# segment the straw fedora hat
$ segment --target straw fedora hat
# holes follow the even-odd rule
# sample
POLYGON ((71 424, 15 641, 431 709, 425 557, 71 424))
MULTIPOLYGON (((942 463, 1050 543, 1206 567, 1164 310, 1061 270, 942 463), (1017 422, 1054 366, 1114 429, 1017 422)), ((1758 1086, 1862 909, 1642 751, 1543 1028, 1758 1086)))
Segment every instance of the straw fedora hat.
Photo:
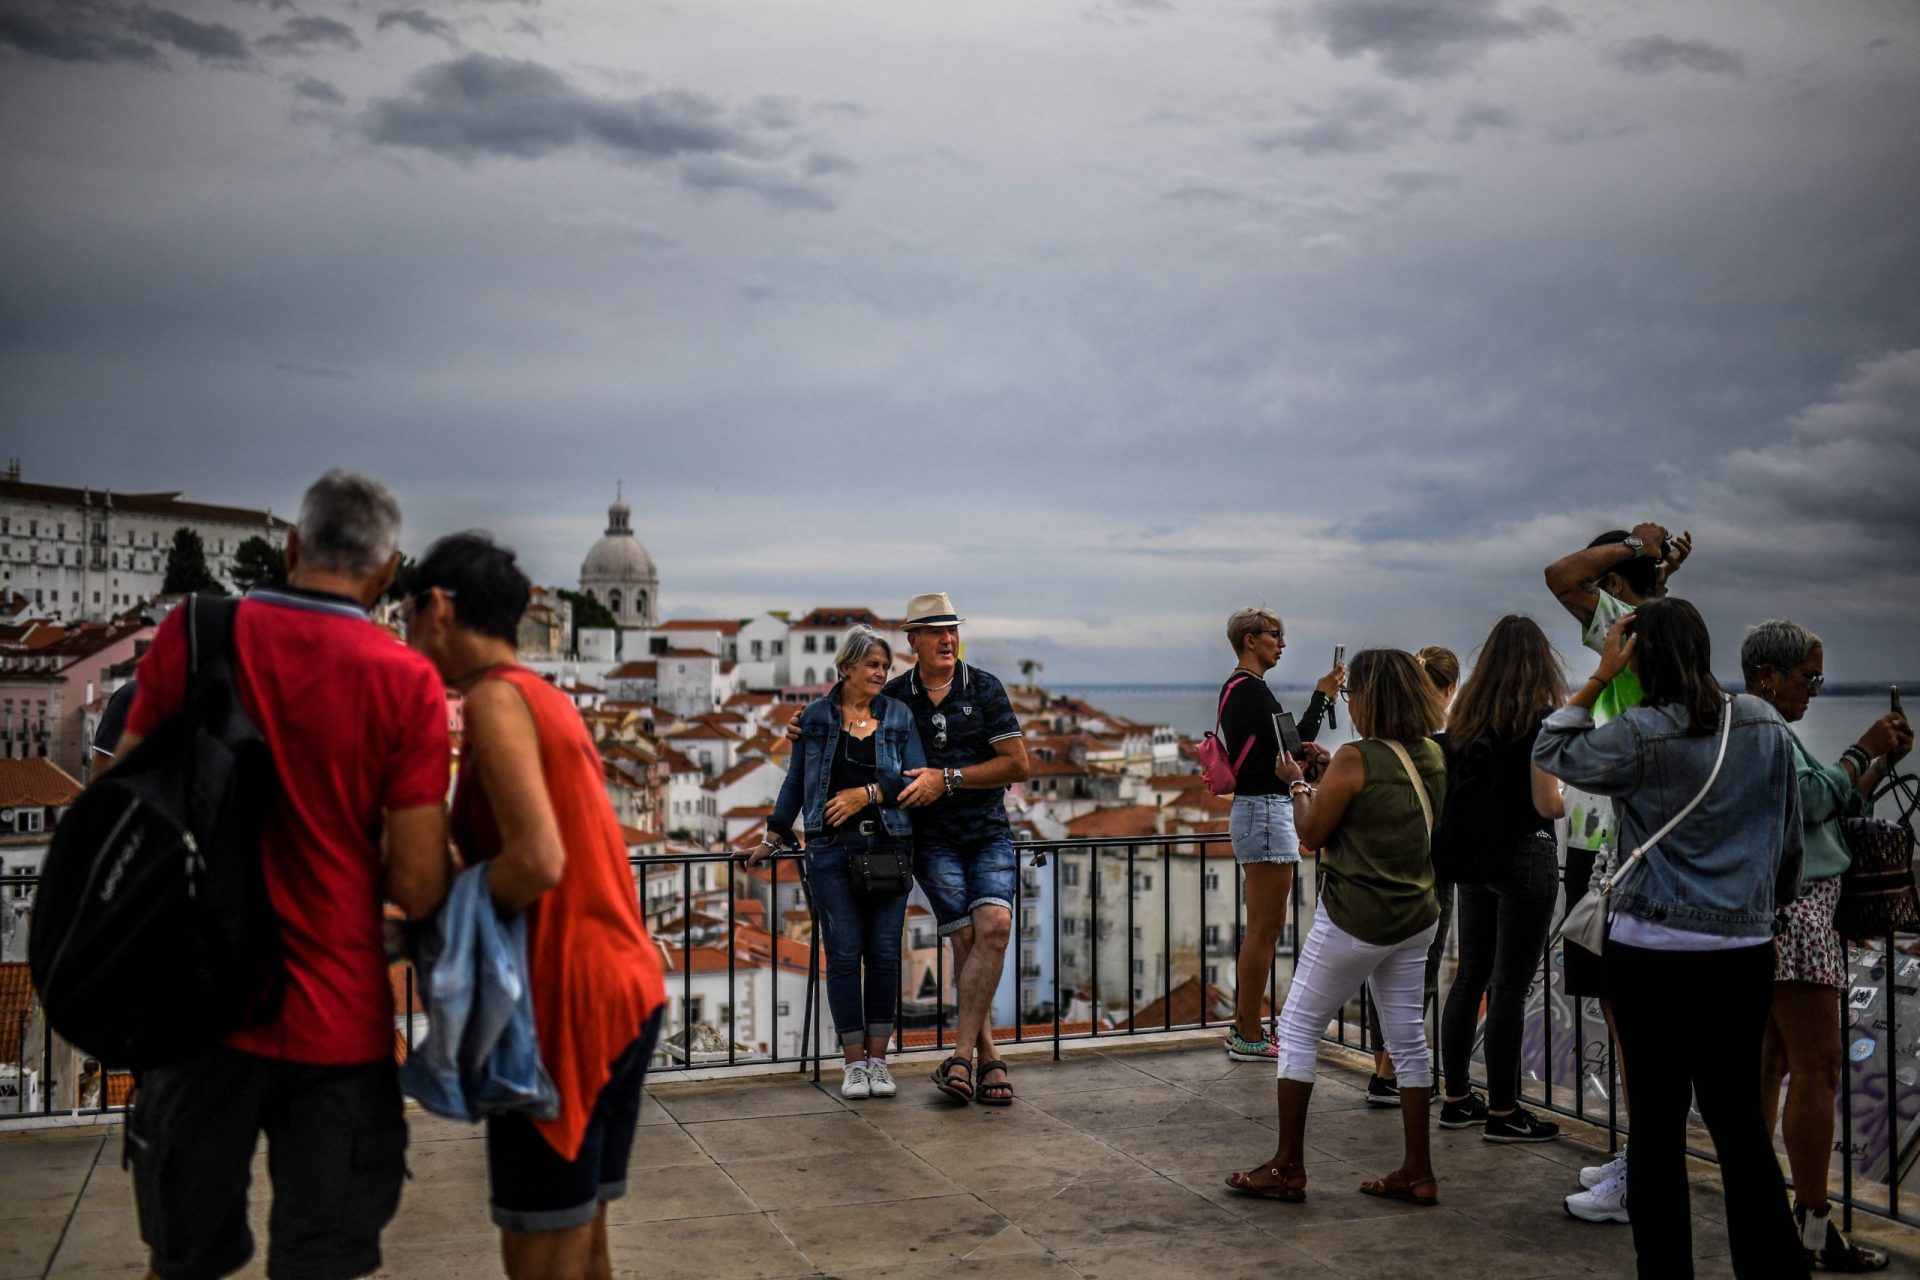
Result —
POLYGON ((956 626, 965 620, 955 613, 950 597, 944 592, 915 595, 909 602, 901 629, 906 630, 922 627, 935 627, 956 626))

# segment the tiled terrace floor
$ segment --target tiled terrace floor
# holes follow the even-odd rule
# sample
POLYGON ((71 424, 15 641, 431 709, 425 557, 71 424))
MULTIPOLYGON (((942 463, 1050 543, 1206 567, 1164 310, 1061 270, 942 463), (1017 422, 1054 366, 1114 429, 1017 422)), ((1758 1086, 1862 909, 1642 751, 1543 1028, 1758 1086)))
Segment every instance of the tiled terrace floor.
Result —
MULTIPOLYGON (((631 1194, 611 1211, 615 1271, 652 1279, 808 1276, 993 1277, 997 1280, 1351 1277, 1548 1277, 1633 1274, 1628 1229, 1572 1222, 1559 1205, 1579 1165, 1601 1159, 1595 1131, 1538 1146, 1491 1147, 1472 1131, 1435 1131, 1442 1207, 1418 1209, 1359 1196, 1359 1181, 1390 1169, 1398 1156, 1398 1113, 1363 1105, 1364 1075, 1329 1050, 1312 1105, 1309 1201, 1295 1206, 1239 1199, 1220 1185, 1226 1171, 1259 1162, 1273 1149, 1271 1069, 1228 1062, 1212 1034, 1173 1047, 1076 1049, 1062 1063, 1010 1054, 1021 1100, 1009 1110, 950 1106, 924 1080, 928 1066, 907 1061, 899 1099, 844 1105, 834 1088, 783 1076, 652 1088, 632 1163, 631 1194)), ((116 1128, 0 1136, 0 1277, 138 1270, 143 1262, 116 1128)), ((496 1238, 486 1219, 484 1151, 476 1130, 414 1113, 410 1184, 386 1241, 387 1276, 473 1280, 499 1273, 496 1238)), ((1695 1247, 1701 1277, 1729 1276, 1718 1180, 1701 1164, 1694 1189, 1695 1247)), ((1920 1234, 1863 1217, 1861 1233, 1896 1249, 1895 1274, 1920 1274, 1920 1234)), ((255 1232, 263 1234, 266 1187, 256 1169, 255 1232)))

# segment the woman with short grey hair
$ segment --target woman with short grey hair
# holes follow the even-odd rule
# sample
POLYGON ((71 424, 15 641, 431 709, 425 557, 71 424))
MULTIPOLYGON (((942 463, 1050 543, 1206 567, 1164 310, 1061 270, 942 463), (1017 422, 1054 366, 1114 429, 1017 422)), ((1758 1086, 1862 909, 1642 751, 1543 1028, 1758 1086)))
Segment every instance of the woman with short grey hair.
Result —
POLYGON ((911 877, 911 824, 898 803, 911 771, 927 765, 910 708, 881 693, 891 674, 893 652, 887 641, 870 627, 856 626, 850 630, 835 659, 840 679, 828 695, 810 704, 800 716, 798 739, 761 848, 747 858, 754 865, 793 838, 796 819, 805 833, 805 878, 826 955, 827 1001, 844 1054, 842 1094, 853 1099, 893 1097, 897 1089, 886 1062, 899 997, 901 936, 911 877))
POLYGON ((1781 1125, 1794 1185, 1794 1214, 1808 1258, 1827 1270, 1858 1273, 1887 1267, 1887 1254, 1852 1243, 1829 1218, 1827 1191, 1836 1095, 1843 1069, 1838 991, 1848 982, 1845 949, 1834 923, 1842 876, 1852 860, 1839 828, 1842 817, 1862 812, 1867 798, 1912 746, 1913 732, 1898 712, 1879 718, 1837 764, 1822 765, 1790 727, 1801 719, 1824 682, 1824 650, 1819 636, 1792 620, 1774 619, 1751 628, 1741 648, 1741 664, 1747 692, 1770 704, 1788 724, 1798 780, 1805 849, 1800 897, 1783 911, 1785 930, 1776 933, 1774 993, 1763 1046, 1762 1105, 1768 1132, 1781 1125), (1779 1106, 1783 1076, 1787 1082, 1784 1118, 1779 1106))

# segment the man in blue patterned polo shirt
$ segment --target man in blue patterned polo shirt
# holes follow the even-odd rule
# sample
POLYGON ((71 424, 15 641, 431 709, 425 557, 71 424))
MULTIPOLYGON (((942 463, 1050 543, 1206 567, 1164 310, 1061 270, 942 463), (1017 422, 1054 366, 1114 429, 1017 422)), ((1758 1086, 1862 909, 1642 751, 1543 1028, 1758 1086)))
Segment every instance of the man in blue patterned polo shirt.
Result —
POLYGON ((961 1104, 976 1098, 985 1105, 1010 1105, 1014 1088, 993 1043, 990 1012, 1011 935, 1016 859, 1003 799, 1006 787, 1028 778, 1028 761, 1020 727, 1000 680, 959 660, 959 623, 946 593, 914 596, 902 625, 917 662, 915 668, 889 682, 884 693, 910 707, 930 766, 918 771, 899 802, 914 818, 916 879, 934 910, 940 934, 952 941, 958 1006, 954 1055, 943 1061, 933 1079, 942 1092, 961 1104))

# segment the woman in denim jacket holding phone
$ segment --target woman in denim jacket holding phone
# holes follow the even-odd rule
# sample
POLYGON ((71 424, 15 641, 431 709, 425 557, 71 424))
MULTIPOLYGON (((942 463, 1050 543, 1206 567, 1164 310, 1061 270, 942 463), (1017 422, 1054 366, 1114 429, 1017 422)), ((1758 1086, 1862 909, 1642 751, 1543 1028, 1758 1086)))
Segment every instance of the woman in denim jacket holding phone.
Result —
POLYGON ((835 659, 841 679, 829 695, 809 705, 799 718, 799 738, 761 848, 747 858, 754 864, 793 839, 793 823, 799 818, 804 828, 806 881, 825 949, 827 999, 844 1054, 842 1093, 848 1098, 893 1097, 897 1088, 885 1061, 899 996, 900 944, 910 880, 912 827, 897 804, 910 772, 927 764, 909 708, 880 694, 891 673, 893 653, 887 641, 867 626, 852 628, 835 659), (899 876, 870 879, 861 870, 869 864, 899 876))
POLYGON ((1691 1225, 1685 1156, 1688 1103, 1695 1099, 1715 1147, 1725 1182, 1728 1233, 1734 1272, 1740 1277, 1807 1275, 1771 1140, 1761 1121, 1761 1047, 1773 993, 1775 911, 1799 893, 1803 840, 1795 757, 1786 726, 1773 708, 1749 694, 1726 698, 1712 675, 1709 633, 1697 609, 1683 599, 1645 601, 1611 627, 1598 668, 1567 705, 1546 718, 1534 748, 1534 762, 1569 785, 1613 798, 1621 849, 1636 849, 1699 796, 1697 805, 1615 887, 1603 965, 1623 1050, 1633 1062, 1633 1140, 1628 1150, 1634 1242, 1641 1276, 1692 1276, 1691 1225), (1596 728, 1591 709, 1601 690, 1623 671, 1632 669, 1644 690, 1642 702, 1596 728), (1724 717, 1731 717, 1718 774, 1724 717))

